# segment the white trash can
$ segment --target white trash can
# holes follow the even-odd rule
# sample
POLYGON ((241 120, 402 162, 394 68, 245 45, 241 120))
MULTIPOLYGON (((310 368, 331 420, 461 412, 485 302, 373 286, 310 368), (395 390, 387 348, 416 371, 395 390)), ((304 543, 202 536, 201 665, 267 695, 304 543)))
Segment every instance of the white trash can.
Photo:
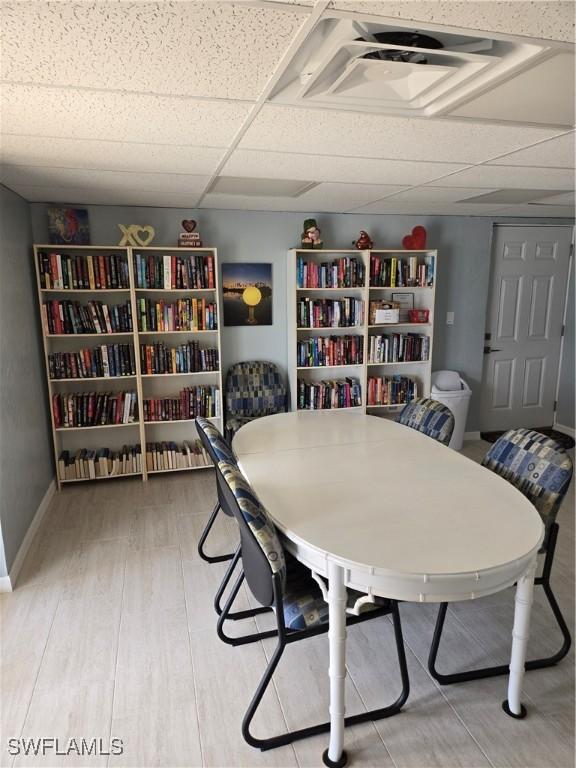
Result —
POLYGON ((455 424, 449 447, 458 451, 462 448, 470 399, 472 392, 467 383, 461 378, 459 373, 455 371, 437 371, 432 373, 431 399, 438 401, 450 408, 454 416, 455 424))

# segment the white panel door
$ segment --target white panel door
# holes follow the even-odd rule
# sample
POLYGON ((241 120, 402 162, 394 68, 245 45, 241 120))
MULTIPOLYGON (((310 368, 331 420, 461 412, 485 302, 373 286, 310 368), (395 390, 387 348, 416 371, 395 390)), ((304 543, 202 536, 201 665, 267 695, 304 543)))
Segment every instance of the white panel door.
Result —
POLYGON ((543 427, 552 425, 558 373, 563 318, 569 268, 572 231, 571 227, 501 226, 495 228, 492 253, 492 269, 484 355, 481 407, 481 427, 483 431, 503 430, 519 427, 543 427))

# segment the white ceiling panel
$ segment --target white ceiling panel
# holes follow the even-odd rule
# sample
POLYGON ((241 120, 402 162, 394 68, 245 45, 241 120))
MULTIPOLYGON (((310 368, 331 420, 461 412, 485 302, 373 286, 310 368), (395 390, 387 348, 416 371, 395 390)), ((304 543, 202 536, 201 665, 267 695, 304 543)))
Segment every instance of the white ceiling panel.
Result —
POLYGON ((3 86, 1 97, 2 131, 9 134, 24 134, 40 136, 187 145, 219 147, 228 145, 242 124, 250 109, 250 104, 241 102, 207 101, 171 97, 125 94, 111 92, 15 85, 3 86))
POLYGON ((188 193, 201 193, 211 177, 207 175, 171 174, 72 169, 3 165, 0 169, 0 181, 9 187, 14 188, 21 185, 37 187, 64 187, 100 191, 117 189, 188 193))
POLYGON ((575 149, 576 135, 573 131, 558 137, 548 140, 497 159, 490 161, 490 164, 499 165, 539 166, 549 168, 574 168, 576 164, 575 157, 575 149))
POLYGON ((463 168, 466 166, 447 163, 419 162, 297 154, 297 153, 263 152, 256 150, 236 150, 226 164, 222 171, 222 175, 230 175, 263 178, 305 178, 321 182, 343 182, 373 184, 414 185, 428 182, 463 168))
POLYGON ((303 109, 266 104, 240 142, 240 148, 293 152, 424 161, 431 160, 461 164, 478 163, 558 134, 559 130, 536 127, 499 125, 450 120, 404 118, 346 112, 303 109))
MULTIPOLYGON (((544 204, 549 205, 570 205, 574 206, 575 200, 575 192, 571 191, 557 195, 549 196, 541 199, 544 204)), ((539 200, 534 202, 541 202, 539 200)))
MULTIPOLYGON (((196 208, 200 195, 172 192, 158 192, 150 190, 130 189, 120 189, 96 190, 89 188, 55 187, 18 185, 12 188, 23 197, 31 202, 60 203, 75 205, 144 206, 155 207, 196 208)), ((119 223, 132 223, 123 221, 119 223)))
POLYGON ((520 0, 507 1, 503 0, 453 0, 441 2, 435 2, 416 0, 332 0, 331 6, 342 11, 365 13, 393 18, 409 19, 465 28, 549 39, 570 42, 574 42, 574 6, 572 2, 538 0, 537 2, 520 0))
MULTIPOLYGON (((456 188, 429 186, 424 186, 417 188, 406 190, 394 195, 390 200, 394 202, 411 202, 424 203, 445 204, 456 203, 462 200, 473 197, 479 194, 479 190, 475 188, 460 187, 456 188)), ((490 207, 494 208, 496 204, 492 203, 490 207)), ((492 190, 482 190, 482 192, 488 192, 492 190)))
POLYGON ((212 174, 226 151, 222 148, 199 147, 121 142, 80 139, 68 139, 15 135, 0 135, 0 161, 7 164, 68 168, 98 169, 107 170, 198 174, 212 174))
POLYGON ((305 213, 340 212, 364 205, 369 202, 404 189, 400 186, 326 183, 321 184, 296 198, 264 197, 247 197, 239 195, 229 195, 209 194, 202 200, 202 207, 211 208, 250 210, 298 211, 305 213))
POLYGON ((495 214, 505 206, 485 205, 455 205, 448 203, 430 201, 426 202, 400 201, 394 197, 378 201, 351 211, 360 214, 385 214, 427 216, 455 215, 470 216, 482 216, 495 214))
POLYGON ((299 8, 259 7, 245 3, 196 2, 50 2, 36 0, 32 2, 2 2, 2 77, 8 81, 97 88, 235 99, 256 99, 309 12, 299 8))
POLYGON ((501 188, 520 188, 571 190, 574 185, 574 173, 569 170, 552 168, 482 165, 470 168, 434 182, 434 186, 451 187, 501 188))

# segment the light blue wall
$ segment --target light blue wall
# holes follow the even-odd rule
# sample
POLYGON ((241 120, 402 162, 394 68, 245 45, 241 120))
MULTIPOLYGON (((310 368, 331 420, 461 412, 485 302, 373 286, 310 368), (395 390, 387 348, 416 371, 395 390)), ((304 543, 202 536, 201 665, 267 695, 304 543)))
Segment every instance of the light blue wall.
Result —
MULTIPOLYGON (((433 368, 458 370, 469 383, 473 391, 467 430, 479 430, 479 397, 483 359, 483 340, 490 268, 490 250, 493 219, 476 217, 448 217, 342 214, 317 214, 326 247, 349 248, 361 229, 368 231, 379 248, 395 248, 400 246, 402 237, 419 223, 428 229, 428 247, 439 249, 439 259, 433 368), (446 326, 447 311, 455 312, 455 325, 446 326)), ((274 361, 285 369, 287 360, 286 334, 286 275, 287 249, 298 246, 304 215, 291 213, 145 208, 87 206, 89 213, 92 243, 106 245, 117 244, 121 236, 118 224, 151 224, 157 229, 154 244, 175 246, 183 217, 197 219, 204 244, 218 248, 220 262, 260 261, 273 263, 274 296, 273 301, 273 326, 257 328, 234 327, 222 329, 223 367, 254 356, 274 361)), ((46 204, 31 204, 34 242, 45 242, 47 238, 46 204)))
POLYGON ((32 235, 29 204, 17 195, 0 185, 0 518, 5 558, 0 555, 0 576, 5 576, 10 569, 23 539, 53 476, 53 464, 43 357, 32 253, 32 235))

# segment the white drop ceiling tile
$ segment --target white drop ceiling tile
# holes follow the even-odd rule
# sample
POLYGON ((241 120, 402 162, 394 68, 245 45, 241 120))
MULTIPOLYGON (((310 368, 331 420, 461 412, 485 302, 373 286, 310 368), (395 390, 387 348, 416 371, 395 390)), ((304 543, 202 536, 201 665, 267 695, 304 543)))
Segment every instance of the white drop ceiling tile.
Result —
POLYGON ((4 134, 0 136, 0 161, 12 165, 26 165, 52 167, 152 172, 202 174, 212 174, 225 153, 225 148, 174 146, 121 142, 55 138, 4 134))
POLYGON ((434 182, 433 186, 448 187, 467 187, 501 189, 548 189, 569 190, 574 187, 574 171, 563 169, 534 167, 481 165, 461 171, 434 182))
POLYGON ((349 211, 360 214, 387 214, 425 216, 429 215, 456 216, 482 216, 491 215, 507 206, 484 205, 480 204, 474 205, 454 204, 431 201, 400 201, 395 196, 349 211))
POLYGON ((201 2, 35 2, 6 2, 2 3, 3 31, 2 78, 10 81, 74 86, 81 83, 84 87, 237 99, 256 99, 310 11, 296 8, 259 7, 245 3, 201 2))
POLYGON ((203 199, 201 207, 246 210, 294 211, 313 213, 331 212, 340 213, 365 204, 371 201, 404 188, 393 185, 372 185, 327 183, 321 184, 296 198, 282 197, 260 197, 233 195, 207 194, 203 199))
POLYGON ((2 129, 4 133, 54 137, 152 143, 218 147, 228 146, 250 110, 250 104, 241 102, 207 101, 161 96, 126 94, 111 92, 18 85, 4 85, 1 94, 2 129))
POLYGON ((574 205, 576 196, 574 191, 571 191, 557 195, 549 196, 533 202, 542 202, 547 205, 574 205))
MULTIPOLYGON (((399 193, 390 198, 390 202, 409 202, 422 203, 445 204, 457 203, 482 193, 487 193, 495 190, 460 187, 457 188, 429 186, 423 186, 416 188, 407 190, 399 193)), ((496 207, 493 202, 490 207, 496 207)))
POLYGON ((405 118, 337 111, 304 109, 266 104, 239 143, 241 148, 325 155, 341 155, 353 157, 370 157, 419 161, 435 161, 462 164, 479 163, 501 154, 558 134, 559 130, 539 127, 501 125, 450 120, 405 118))
POLYGON ((450 2, 436 2, 412 0, 332 0, 331 7, 343 11, 362 13, 401 19, 408 19, 477 30, 490 31, 570 42, 574 42, 574 6, 572 2, 558 2, 542 0, 535 2, 520 0, 508 1, 496 0, 450 0, 450 2))
POLYGON ((576 165, 575 155, 576 135, 573 131, 561 136, 548 140, 490 161, 490 165, 502 165, 537 166, 549 168, 555 168, 574 169, 576 165))
POLYGON ((82 188, 15 185, 11 188, 29 202, 62 203, 78 205, 141 206, 153 207, 196 208, 200 194, 191 194, 171 192, 158 192, 151 190, 129 189, 121 189, 95 190, 91 188, 82 188))
POLYGON ((0 181, 10 187, 17 185, 77 188, 98 191, 110 189, 145 190, 163 192, 202 193, 211 177, 208 175, 149 173, 108 171, 4 165, 0 167, 0 181))
POLYGON ((427 182, 464 168, 466 166, 448 163, 422 162, 340 157, 291 153, 266 152, 255 150, 236 150, 223 168, 222 175, 264 178, 304 178, 319 182, 341 182, 373 184, 414 185, 427 182))

